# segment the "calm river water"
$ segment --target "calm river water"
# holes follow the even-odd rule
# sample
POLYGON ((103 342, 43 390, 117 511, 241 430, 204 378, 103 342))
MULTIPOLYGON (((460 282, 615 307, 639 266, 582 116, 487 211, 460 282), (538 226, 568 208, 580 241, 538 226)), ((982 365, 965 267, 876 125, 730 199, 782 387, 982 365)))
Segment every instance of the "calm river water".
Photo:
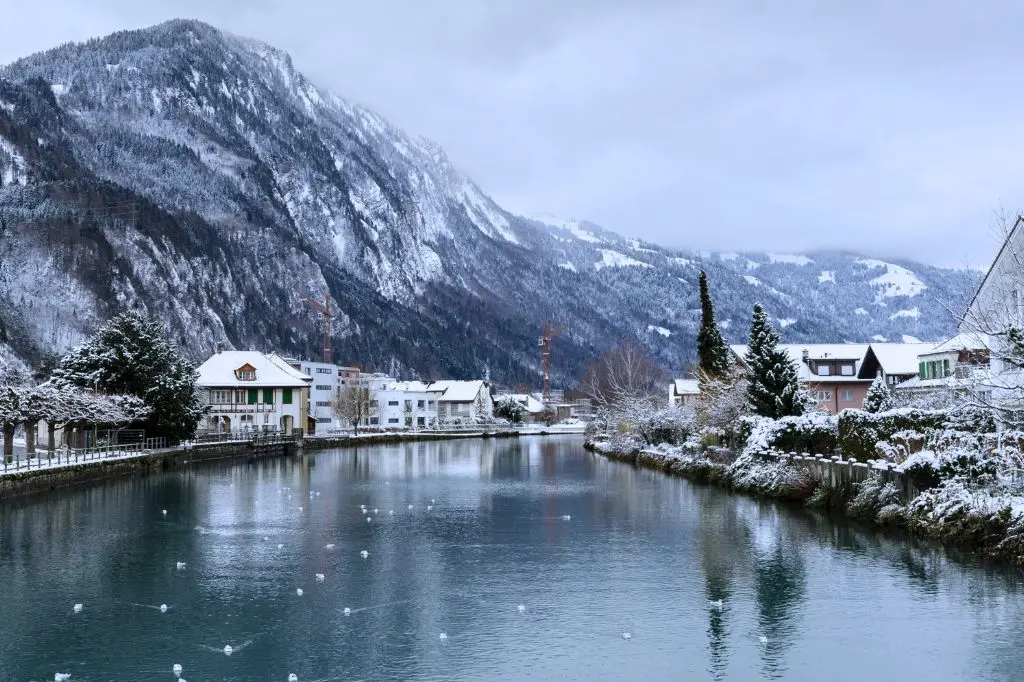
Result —
POLYGON ((947 681, 1024 679, 1024 601, 1016 574, 951 561, 933 546, 834 523, 812 512, 755 501, 585 454, 577 437, 426 443, 316 453, 314 467, 293 460, 211 465, 0 504, 0 680, 41 682, 67 671, 71 682, 173 680, 172 664, 183 665, 182 678, 198 681, 331 680, 665 680, 947 681))

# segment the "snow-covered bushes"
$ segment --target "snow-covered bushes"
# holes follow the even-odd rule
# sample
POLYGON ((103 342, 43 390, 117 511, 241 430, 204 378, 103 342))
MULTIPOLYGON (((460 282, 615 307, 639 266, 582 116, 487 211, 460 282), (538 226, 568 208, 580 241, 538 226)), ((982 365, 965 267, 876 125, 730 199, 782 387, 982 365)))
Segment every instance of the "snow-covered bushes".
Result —
POLYGON ((889 442, 895 434, 908 431, 919 432, 946 426, 950 416, 944 411, 928 411, 904 408, 875 414, 859 410, 845 410, 838 416, 838 445, 844 456, 864 461, 876 458, 878 454, 876 444, 880 442, 889 442))
POLYGON ((838 424, 836 416, 815 412, 798 416, 784 417, 777 420, 762 418, 754 418, 748 421, 750 428, 746 441, 745 452, 754 453, 763 453, 772 451, 826 454, 833 452, 837 447, 838 424))
POLYGON ((855 486, 856 492, 847 505, 847 512, 851 517, 868 521, 878 521, 884 523, 891 523, 898 522, 902 517, 905 509, 902 491, 898 486, 886 481, 879 475, 873 475, 855 486))
POLYGON ((736 489, 779 499, 806 501, 811 497, 819 483, 818 479, 810 469, 798 466, 792 466, 783 460, 771 461, 763 461, 754 453, 746 452, 728 467, 726 475, 731 486, 736 489))
POLYGON ((941 479, 939 471, 939 460, 932 452, 922 451, 909 456, 901 463, 898 469, 908 476, 916 488, 923 491, 938 485, 941 479))

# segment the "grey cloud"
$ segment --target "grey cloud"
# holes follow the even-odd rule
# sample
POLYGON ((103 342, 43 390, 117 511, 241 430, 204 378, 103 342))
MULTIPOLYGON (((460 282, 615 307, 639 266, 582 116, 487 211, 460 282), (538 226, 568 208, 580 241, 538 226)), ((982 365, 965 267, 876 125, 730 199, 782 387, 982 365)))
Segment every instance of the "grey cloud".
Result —
POLYGON ((625 234, 680 247, 720 249, 854 248, 880 255, 907 256, 944 264, 986 263, 997 246, 984 234, 994 206, 1024 207, 1020 198, 1024 159, 1016 80, 1024 49, 1016 38, 1024 24, 1024 7, 1014 2, 871 0, 859 3, 645 0, 381 0, 374 2, 288 2, 46 0, 6 11, 0 26, 0 63, 64 41, 153 24, 175 16, 196 17, 236 34, 253 36, 285 49, 315 82, 379 111, 401 127, 437 140, 459 166, 509 209, 588 219, 625 234))

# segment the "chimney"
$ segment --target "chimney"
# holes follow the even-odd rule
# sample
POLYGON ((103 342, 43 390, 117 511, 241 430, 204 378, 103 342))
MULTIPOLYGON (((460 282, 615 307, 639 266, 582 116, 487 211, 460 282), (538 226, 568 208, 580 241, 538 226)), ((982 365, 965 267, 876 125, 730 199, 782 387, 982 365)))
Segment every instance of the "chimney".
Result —
POLYGON ((805 348, 802 352, 802 358, 805 363, 809 360, 809 350, 805 348))
POLYGON ((223 351, 223 343, 221 342, 216 342, 215 345, 215 353, 220 355, 223 351))

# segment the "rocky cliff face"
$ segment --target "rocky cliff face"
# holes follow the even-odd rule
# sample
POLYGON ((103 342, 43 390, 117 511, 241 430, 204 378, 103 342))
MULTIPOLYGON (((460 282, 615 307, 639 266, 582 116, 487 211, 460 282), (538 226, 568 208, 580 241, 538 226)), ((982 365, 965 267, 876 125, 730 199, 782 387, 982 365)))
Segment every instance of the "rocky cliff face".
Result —
POLYGON ((128 307, 146 308, 194 357, 203 358, 220 339, 238 347, 274 348, 316 357, 322 330, 300 298, 331 293, 342 311, 335 323, 336 360, 426 377, 479 375, 489 368, 497 380, 536 381, 538 328, 545 320, 569 327, 553 358, 557 377, 571 381, 603 349, 627 337, 639 337, 663 365, 676 371, 692 354, 697 321, 696 272, 706 267, 732 338, 741 339, 752 301, 763 300, 791 340, 870 340, 872 336, 937 338, 952 332, 952 322, 939 306, 970 289, 977 275, 901 262, 884 263, 836 253, 793 256, 682 253, 631 241, 587 223, 550 219, 531 220, 507 213, 454 167, 436 145, 397 130, 374 113, 315 87, 293 68, 288 55, 261 43, 231 36, 199 22, 173 21, 146 30, 126 32, 37 54, 0 69, 0 356, 33 362, 78 342, 110 314, 128 307))

